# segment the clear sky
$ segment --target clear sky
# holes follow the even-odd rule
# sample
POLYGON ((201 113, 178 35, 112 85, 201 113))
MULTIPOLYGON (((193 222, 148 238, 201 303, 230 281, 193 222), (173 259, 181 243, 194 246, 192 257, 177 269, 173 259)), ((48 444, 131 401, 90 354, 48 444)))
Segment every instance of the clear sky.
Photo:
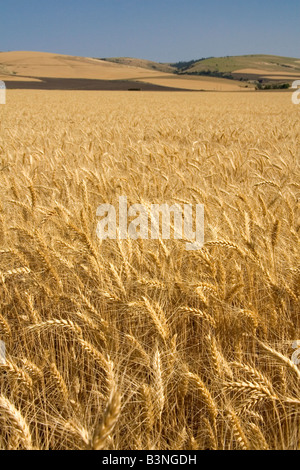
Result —
POLYGON ((41 51, 93 57, 129 56, 169 62, 205 57, 262 53, 300 57, 300 0, 124 0, 0 0, 0 51, 17 50, 41 51))

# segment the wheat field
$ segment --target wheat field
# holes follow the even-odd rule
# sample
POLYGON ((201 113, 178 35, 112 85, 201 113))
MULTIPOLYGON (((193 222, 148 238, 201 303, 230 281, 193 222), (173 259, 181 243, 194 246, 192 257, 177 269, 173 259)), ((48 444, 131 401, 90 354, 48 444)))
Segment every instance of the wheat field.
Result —
POLYGON ((0 367, 0 449, 181 450, 229 450, 300 449, 300 368, 291 360, 294 341, 300 340, 299 163, 300 136, 299 107, 292 105, 290 93, 201 93, 37 92, 9 91, 6 105, 0 107, 0 338, 6 345, 6 359, 0 367), (129 203, 205 204, 205 245, 200 251, 187 251, 181 240, 98 240, 96 209, 102 202, 117 205, 119 195, 126 195, 129 203))

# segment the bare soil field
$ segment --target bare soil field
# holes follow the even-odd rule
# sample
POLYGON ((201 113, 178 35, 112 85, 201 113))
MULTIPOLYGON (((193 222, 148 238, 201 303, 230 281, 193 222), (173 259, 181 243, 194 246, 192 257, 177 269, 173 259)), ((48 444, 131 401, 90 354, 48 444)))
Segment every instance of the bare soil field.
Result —
MULTIPOLYGON (((67 90, 106 91, 127 91, 125 90, 134 91, 185 91, 185 83, 181 83, 182 89, 175 86, 180 84, 174 83, 173 87, 164 86, 164 82, 153 83, 148 81, 120 80, 107 80, 85 79, 63 78, 48 78, 42 77, 38 80, 25 79, 24 82, 20 76, 17 80, 5 80, 6 89, 25 90, 67 90)), ((197 82, 195 88, 197 90, 197 82)))

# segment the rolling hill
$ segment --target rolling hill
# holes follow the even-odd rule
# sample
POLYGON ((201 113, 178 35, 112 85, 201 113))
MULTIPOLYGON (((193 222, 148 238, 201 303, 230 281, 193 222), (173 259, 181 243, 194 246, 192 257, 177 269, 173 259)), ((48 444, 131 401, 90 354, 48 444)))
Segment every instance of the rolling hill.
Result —
POLYGON ((169 65, 162 66, 162 70, 158 70, 159 66, 152 62, 137 59, 107 60, 39 52, 18 51, 14 52, 0 52, 0 80, 4 80, 8 88, 35 89, 59 89, 72 90, 76 89, 101 90, 150 90, 154 91, 185 90, 204 90, 237 91, 244 89, 240 84, 233 83, 223 79, 214 79, 203 77, 193 77, 187 76, 179 77, 174 74, 175 69, 169 65))
POLYGON ((173 65, 177 68, 177 74, 213 75, 217 75, 226 77, 230 77, 234 79, 257 80, 291 80, 299 78, 300 74, 300 59, 269 55, 246 55, 244 56, 239 56, 223 57, 203 59, 189 63, 185 67, 184 63, 176 67, 177 63, 173 65))
POLYGON ((146 75, 156 76, 161 74, 157 72, 148 70, 147 75, 144 68, 132 66, 131 67, 121 64, 116 64, 109 62, 92 58, 80 57, 39 52, 33 52, 20 51, 16 52, 4 52, 0 53, 0 73, 7 78, 11 76, 20 77, 30 77, 39 78, 43 77, 58 78, 87 79, 96 79, 113 80, 132 79, 142 77, 146 75))
POLYGON ((162 63, 141 59, 133 58, 122 57, 118 58, 108 58, 100 59, 98 60, 103 60, 109 62, 134 67, 144 68, 150 70, 158 71, 166 73, 174 73, 174 68, 175 67, 170 64, 166 63, 162 63))
POLYGON ((9 88, 63 89, 116 90, 174 90, 244 91, 253 89, 258 82, 269 83, 290 83, 294 80, 300 78, 300 59, 266 55, 254 55, 203 59, 173 64, 163 64, 143 59, 127 58, 112 58, 100 59, 88 57, 82 57, 40 52, 16 51, 16 52, 0 52, 0 80, 4 80, 9 88))

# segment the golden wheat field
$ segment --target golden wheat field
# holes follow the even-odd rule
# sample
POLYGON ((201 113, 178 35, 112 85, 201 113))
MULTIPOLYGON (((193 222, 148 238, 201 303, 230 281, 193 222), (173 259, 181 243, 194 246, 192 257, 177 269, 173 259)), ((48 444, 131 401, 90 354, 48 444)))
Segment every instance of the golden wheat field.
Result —
POLYGON ((300 340, 300 260, 299 107, 292 104, 290 93, 169 93, 8 91, 7 104, 0 107, 0 336, 6 347, 6 359, 0 366, 0 449, 195 450, 300 449, 300 369, 292 359, 294 341, 300 340), (117 205, 119 196, 126 195, 129 203, 205 204, 205 246, 199 251, 187 251, 182 240, 98 240, 96 208, 103 203, 117 205))

